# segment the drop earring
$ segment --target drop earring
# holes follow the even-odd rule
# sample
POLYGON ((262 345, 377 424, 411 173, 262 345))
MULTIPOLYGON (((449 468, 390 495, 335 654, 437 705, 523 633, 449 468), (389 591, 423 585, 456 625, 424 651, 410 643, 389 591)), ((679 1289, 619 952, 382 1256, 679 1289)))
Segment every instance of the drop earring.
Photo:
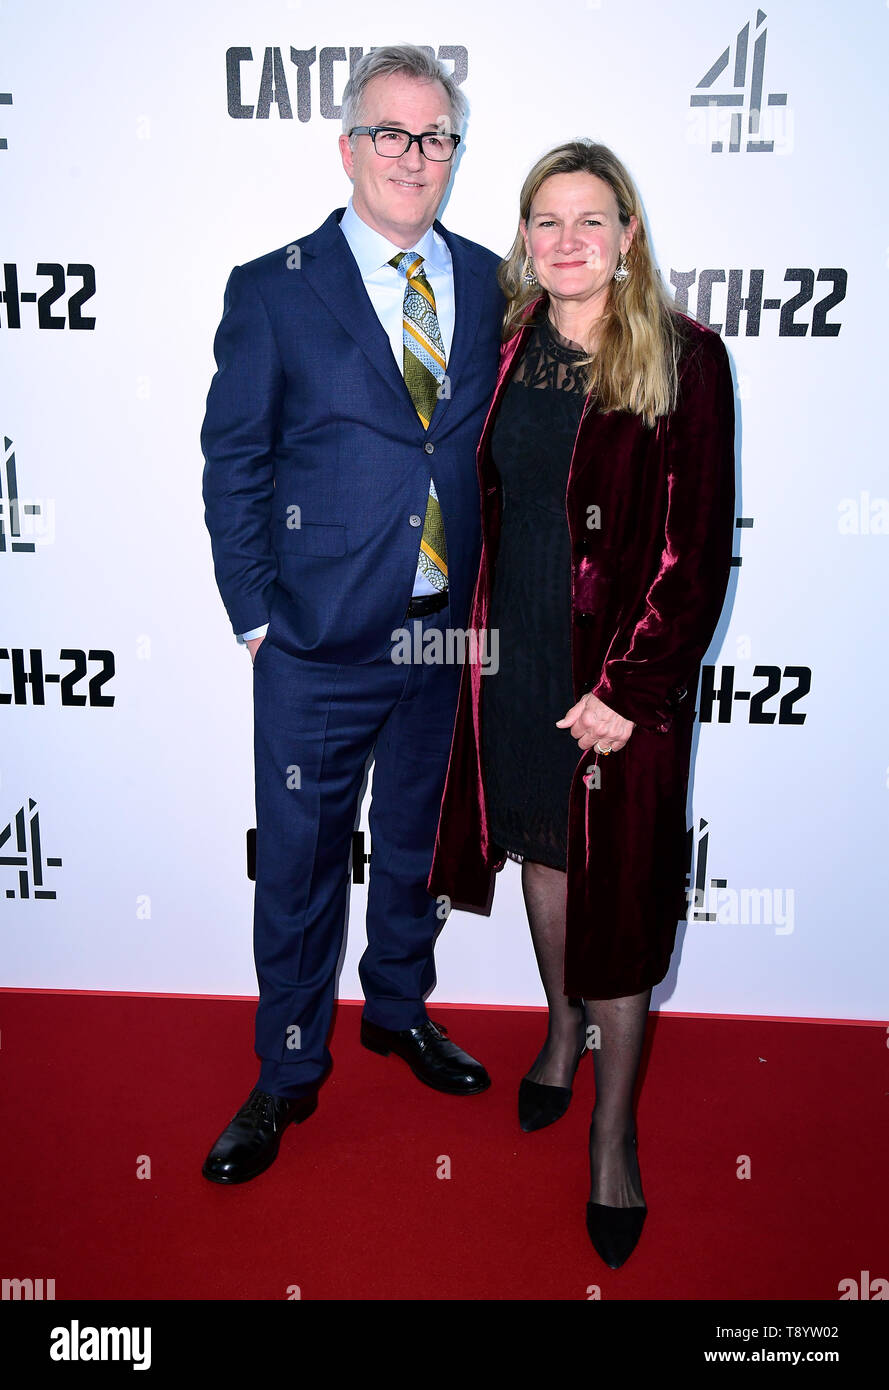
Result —
POLYGON ((627 267, 626 256, 622 251, 619 262, 613 275, 613 279, 619 283, 625 281, 629 276, 629 271, 627 267))
POLYGON ((522 280, 525 285, 532 286, 538 283, 537 277, 534 271, 532 262, 530 256, 527 254, 522 276, 522 280))

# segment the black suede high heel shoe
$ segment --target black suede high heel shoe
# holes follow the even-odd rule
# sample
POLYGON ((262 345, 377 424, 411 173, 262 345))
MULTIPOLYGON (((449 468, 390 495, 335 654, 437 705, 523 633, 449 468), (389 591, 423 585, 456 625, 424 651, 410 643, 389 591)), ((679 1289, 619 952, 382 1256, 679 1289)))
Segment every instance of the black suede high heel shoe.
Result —
POLYGON ((617 1269, 623 1265, 632 1253, 638 1243, 648 1210, 647 1205, 628 1207, 613 1207, 588 1201, 586 1209, 586 1222, 588 1234, 595 1250, 610 1268, 617 1269))
POLYGON ((639 1240, 647 1212, 647 1207, 617 1208, 588 1202, 586 1213, 587 1230, 594 1248, 606 1264, 613 1269, 621 1267, 633 1252, 639 1240))
MULTIPOLYGON (((572 1088, 548 1085, 523 1078, 520 1082, 518 1094, 518 1110, 520 1127, 525 1132, 533 1132, 543 1128, 559 1120, 566 1112, 570 1104, 573 1092, 572 1088)), ((583 1055, 588 1050, 585 1043, 575 1063, 575 1074, 583 1055)))

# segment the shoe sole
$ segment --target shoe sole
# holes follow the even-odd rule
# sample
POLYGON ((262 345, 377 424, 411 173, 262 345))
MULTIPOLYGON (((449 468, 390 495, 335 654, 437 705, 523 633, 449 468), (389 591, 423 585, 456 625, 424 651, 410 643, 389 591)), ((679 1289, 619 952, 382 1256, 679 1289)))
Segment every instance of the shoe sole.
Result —
POLYGON ((540 1123, 525 1122, 519 1121, 519 1127, 521 1132, 526 1133, 534 1133, 548 1127, 562 1119, 567 1111, 551 1119, 546 1119, 540 1123))

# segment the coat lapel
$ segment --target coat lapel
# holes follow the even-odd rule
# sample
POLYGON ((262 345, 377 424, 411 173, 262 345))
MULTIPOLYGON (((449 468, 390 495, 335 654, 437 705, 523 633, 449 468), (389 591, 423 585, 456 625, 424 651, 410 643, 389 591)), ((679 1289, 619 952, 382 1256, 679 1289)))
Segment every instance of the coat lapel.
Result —
POLYGON ((338 228, 344 208, 332 212, 323 225, 303 241, 300 270, 314 291, 360 348, 370 364, 408 410, 422 432, 413 402, 394 358, 388 338, 374 309, 347 241, 338 228))
POLYGON ((478 443, 479 482, 484 486, 489 485, 492 480, 492 459, 490 459, 490 436, 493 430, 493 424, 515 360, 527 341, 532 328, 522 328, 500 347, 500 365, 497 369, 497 382, 483 426, 481 438, 478 443))
MULTIPOLYGON (((479 446, 479 459, 482 485, 490 481, 490 462, 489 444, 495 416, 516 360, 524 350, 532 329, 529 321, 520 329, 503 345, 495 390, 489 411, 485 421, 479 446)), ((592 451, 585 449, 586 438, 593 427, 594 418, 600 422, 596 427, 601 429, 601 415, 590 407, 590 401, 587 395, 573 446, 565 501, 570 503, 580 473, 592 451)), ((532 319, 540 298, 528 304, 526 314, 528 320, 532 319)), ((624 427, 619 412, 616 416, 615 429, 619 431, 624 427)))
POLYGON ((494 420, 511 374, 512 367, 517 358, 524 349, 531 332, 531 326, 525 326, 502 345, 496 385, 484 424, 478 447, 478 457, 480 481, 483 488, 491 482, 492 464, 490 454, 490 441, 494 420))
POLYGON ((428 432, 433 435, 440 426, 465 366, 477 334, 481 310, 481 289, 478 272, 471 262, 468 252, 459 240, 451 235, 437 220, 433 228, 445 241, 451 254, 454 284, 455 308, 455 322, 454 333, 446 370, 449 391, 438 400, 428 432))
MULTIPOLYGON (((315 292, 359 346, 372 366, 416 418, 416 410, 392 353, 388 338, 371 303, 357 265, 338 224, 344 209, 337 209, 302 244, 301 271, 315 292)), ((435 230, 444 238, 452 256, 455 300, 455 329, 447 366, 449 392, 437 402, 429 430, 432 435, 440 425, 468 359, 477 334, 481 310, 479 275, 466 248, 439 223, 435 222, 435 230)))

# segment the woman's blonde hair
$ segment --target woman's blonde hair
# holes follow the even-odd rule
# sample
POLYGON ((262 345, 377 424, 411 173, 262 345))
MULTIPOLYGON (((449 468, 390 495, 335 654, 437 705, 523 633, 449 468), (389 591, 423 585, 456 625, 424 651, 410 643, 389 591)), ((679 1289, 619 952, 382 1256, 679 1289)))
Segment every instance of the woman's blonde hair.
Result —
MULTIPOLYGON (((626 228, 634 215, 638 224, 626 257, 627 279, 610 282, 607 304, 601 319, 598 348, 584 364, 587 389, 601 410, 623 409, 641 416, 649 427, 676 406, 681 320, 666 292, 652 258, 638 194, 628 172, 608 147, 586 140, 575 140, 554 148, 537 161, 526 178, 520 194, 520 217, 528 225, 533 201, 545 181, 556 174, 587 173, 606 181, 615 195, 621 224, 626 228)), ((503 330, 504 341, 529 321, 528 306, 542 294, 539 312, 546 314, 550 297, 539 284, 528 285, 522 280, 527 257, 520 226, 510 252, 499 268, 498 279, 508 301, 503 330)))

